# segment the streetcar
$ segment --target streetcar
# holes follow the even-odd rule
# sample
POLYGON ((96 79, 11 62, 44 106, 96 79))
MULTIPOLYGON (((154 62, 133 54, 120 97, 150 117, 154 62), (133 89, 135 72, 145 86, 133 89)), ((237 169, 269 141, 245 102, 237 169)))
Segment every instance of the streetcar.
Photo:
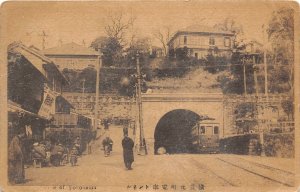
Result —
POLYGON ((220 123, 219 123, 214 120, 204 120, 197 122, 193 128, 192 129, 192 143, 194 151, 194 152, 199 153, 218 153, 219 151, 219 135, 220 123))

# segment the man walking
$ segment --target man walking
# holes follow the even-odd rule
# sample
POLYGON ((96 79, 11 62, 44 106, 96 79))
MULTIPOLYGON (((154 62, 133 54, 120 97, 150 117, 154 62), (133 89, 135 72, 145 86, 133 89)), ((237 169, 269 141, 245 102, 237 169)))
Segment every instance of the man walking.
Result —
POLYGON ((129 135, 127 134, 125 134, 123 139, 122 142, 123 151, 123 155, 125 166, 128 170, 132 170, 131 165, 134 160, 133 150, 134 144, 133 140, 127 136, 129 135))
POLYGON ((10 142, 9 151, 9 157, 8 155, 9 161, 9 181, 12 183, 16 184, 23 183, 25 180, 24 160, 24 156, 22 150, 22 140, 25 136, 25 132, 22 132, 22 130, 20 130, 19 134, 13 137, 12 141, 10 142))

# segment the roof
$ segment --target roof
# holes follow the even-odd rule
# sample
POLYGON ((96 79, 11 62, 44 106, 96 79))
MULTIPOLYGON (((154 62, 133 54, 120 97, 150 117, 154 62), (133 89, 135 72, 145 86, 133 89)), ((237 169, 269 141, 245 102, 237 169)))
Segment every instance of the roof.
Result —
POLYGON ((180 32, 190 32, 195 33, 193 32, 198 33, 198 32, 201 33, 207 33, 222 34, 233 35, 233 33, 229 31, 225 31, 217 29, 213 27, 201 25, 193 25, 189 26, 183 29, 177 31, 180 32))
POLYGON ((181 29, 174 33, 173 37, 172 37, 168 43, 168 44, 176 38, 179 34, 186 33, 206 34, 214 34, 227 35, 232 36, 235 34, 229 31, 224 31, 213 27, 202 25, 192 25, 185 28, 181 29))
POLYGON ((64 44, 60 46, 47 49, 43 50, 43 53, 46 55, 76 55, 93 56, 98 56, 99 54, 98 52, 93 50, 93 49, 82 46, 77 44, 73 42, 72 43, 64 44))
POLYGON ((51 59, 42 54, 40 51, 31 47, 31 48, 26 46, 20 42, 15 42, 11 44, 10 44, 8 48, 8 51, 15 51, 19 53, 29 61, 43 76, 47 79, 46 75, 43 70, 51 70, 58 75, 58 77, 62 79, 65 84, 69 83, 68 82, 64 75, 61 73, 51 59))

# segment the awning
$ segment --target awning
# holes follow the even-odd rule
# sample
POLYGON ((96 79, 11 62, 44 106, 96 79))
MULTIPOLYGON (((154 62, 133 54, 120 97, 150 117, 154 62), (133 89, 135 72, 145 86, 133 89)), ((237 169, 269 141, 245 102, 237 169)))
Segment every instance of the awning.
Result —
POLYGON ((19 105, 11 101, 9 101, 8 104, 8 112, 15 113, 21 112, 27 114, 31 116, 45 120, 49 120, 39 115, 26 110, 21 108, 22 107, 18 106, 19 105))
POLYGON ((58 95, 56 99, 58 99, 63 102, 67 104, 68 105, 70 106, 68 107, 75 109, 73 105, 66 99, 61 95, 58 95))
POLYGON ((44 61, 38 57, 27 51, 20 47, 17 47, 13 49, 18 52, 26 58, 44 77, 46 77, 46 73, 43 67, 43 64, 45 64, 45 61, 44 61))
POLYGON ((46 70, 51 71, 51 72, 56 74, 58 78, 60 78, 64 84, 68 84, 69 83, 65 76, 61 73, 53 62, 52 60, 51 60, 47 57, 43 55, 39 52, 35 50, 29 48, 21 44, 18 44, 20 45, 14 47, 13 50, 19 53, 29 61, 47 80, 46 70))

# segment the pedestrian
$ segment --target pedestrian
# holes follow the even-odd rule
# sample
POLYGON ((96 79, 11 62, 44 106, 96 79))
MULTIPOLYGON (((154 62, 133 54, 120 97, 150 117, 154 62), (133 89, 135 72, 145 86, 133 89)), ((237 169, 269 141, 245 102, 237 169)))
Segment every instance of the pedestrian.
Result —
POLYGON ((125 166, 128 170, 132 170, 132 167, 131 166, 134 160, 134 156, 133 151, 134 143, 132 139, 128 137, 128 134, 125 134, 123 139, 122 142, 123 151, 123 155, 125 166))
POLYGON ((71 166, 75 166, 77 163, 78 150, 77 150, 76 146, 73 146, 73 147, 70 152, 70 160, 71 166))
POLYGON ((56 166, 56 167, 61 165, 62 160, 65 158, 64 154, 66 154, 66 150, 59 141, 58 143, 53 146, 51 153, 50 161, 52 165, 56 166))
POLYGON ((9 150, 9 154, 8 159, 9 157, 9 180, 10 182, 16 184, 23 183, 25 182, 25 178, 24 159, 24 155, 22 149, 22 139, 24 139, 26 135, 24 131, 20 129, 18 135, 14 136, 11 142, 10 143, 9 150))
POLYGON ((80 156, 82 152, 81 149, 81 141, 79 136, 77 136, 74 142, 75 147, 77 148, 78 154, 80 156))
POLYGON ((110 138, 108 134, 106 137, 102 142, 103 148, 104 148, 104 152, 105 156, 108 156, 112 150, 113 142, 111 138, 110 138))
POLYGON ((104 123, 103 121, 104 126, 104 130, 108 130, 109 128, 110 123, 109 119, 104 119, 104 123))

